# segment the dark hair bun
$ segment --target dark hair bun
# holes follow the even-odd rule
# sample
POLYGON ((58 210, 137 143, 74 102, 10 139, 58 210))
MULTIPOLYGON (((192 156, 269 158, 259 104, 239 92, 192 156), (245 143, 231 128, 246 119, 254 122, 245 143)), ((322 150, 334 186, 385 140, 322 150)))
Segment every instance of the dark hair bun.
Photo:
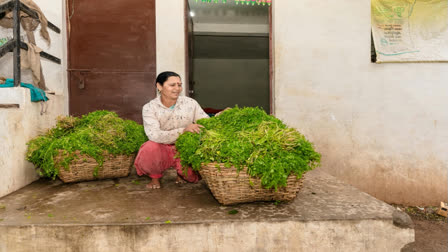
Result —
POLYGON ((178 74, 174 72, 168 71, 166 71, 161 73, 157 76, 156 80, 156 84, 159 83, 163 86, 163 84, 167 81, 169 77, 178 77, 180 78, 179 74, 178 74))

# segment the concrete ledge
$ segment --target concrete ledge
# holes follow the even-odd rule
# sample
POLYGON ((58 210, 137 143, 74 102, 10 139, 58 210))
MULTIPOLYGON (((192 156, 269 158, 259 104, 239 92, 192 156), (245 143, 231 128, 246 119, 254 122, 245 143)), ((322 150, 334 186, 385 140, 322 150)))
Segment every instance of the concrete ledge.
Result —
POLYGON ((12 88, 1 88, 0 91, 0 103, 5 104, 19 104, 20 107, 23 107, 26 101, 25 99, 29 97, 30 97, 29 90, 25 88, 19 87, 14 87, 12 88))
POLYGON ((200 184, 174 185, 175 175, 172 170, 163 178, 161 190, 145 190, 145 184, 150 180, 146 178, 131 177, 120 179, 69 184, 41 180, 19 191, 0 199, 0 205, 6 206, 0 213, 0 251, 197 251, 385 251, 398 251, 407 244, 414 241, 414 231, 408 223, 403 225, 394 225, 394 208, 350 186, 344 184, 323 172, 316 170, 307 174, 303 188, 296 199, 290 203, 255 203, 232 206, 220 206, 201 182, 200 184), (228 215, 229 210, 238 210, 236 215, 228 215))
POLYGON ((0 251, 193 251, 316 251, 399 251, 407 243, 412 235, 412 230, 404 231, 398 228, 394 228, 388 221, 375 220, 363 221, 333 221, 299 222, 294 221, 278 222, 247 222, 172 224, 92 225, 46 225, 14 227, 14 226, 1 227, 2 235, 5 239, 0 246, 0 251))
POLYGON ((60 95, 51 95, 45 105, 47 112, 41 115, 42 103, 31 102, 30 92, 28 88, 16 87, 14 88, 0 88, 0 175, 0 197, 13 192, 29 184, 38 179, 34 166, 25 160, 25 156, 27 148, 27 142, 36 136, 43 133, 55 124, 57 116, 64 114, 64 98, 60 95))
POLYGON ((20 108, 20 104, 0 104, 0 109, 5 108, 7 109, 12 108, 20 108))

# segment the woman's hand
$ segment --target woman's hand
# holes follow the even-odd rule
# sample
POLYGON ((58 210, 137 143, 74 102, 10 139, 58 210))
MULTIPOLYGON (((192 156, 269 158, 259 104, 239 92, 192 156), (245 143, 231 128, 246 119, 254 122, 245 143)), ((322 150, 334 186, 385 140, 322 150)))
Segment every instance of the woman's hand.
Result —
POLYGON ((204 126, 197 124, 191 124, 189 125, 185 128, 183 132, 189 132, 196 133, 200 133, 202 127, 203 129, 204 127, 204 126))

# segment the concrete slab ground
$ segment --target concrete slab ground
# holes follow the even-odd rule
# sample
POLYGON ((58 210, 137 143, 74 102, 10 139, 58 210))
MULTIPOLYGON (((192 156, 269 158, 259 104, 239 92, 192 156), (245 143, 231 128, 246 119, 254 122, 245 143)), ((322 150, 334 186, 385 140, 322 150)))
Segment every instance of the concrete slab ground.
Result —
POLYGON ((302 189, 295 200, 289 203, 278 203, 266 202, 242 204, 234 206, 220 206, 203 183, 178 185, 174 183, 177 174, 172 169, 163 177, 161 190, 149 190, 145 188, 150 178, 133 176, 118 179, 67 184, 58 181, 40 180, 14 193, 0 199, 0 251, 196 251, 398 251, 407 244, 414 241, 414 231, 410 217, 387 204, 337 180, 333 177, 317 169, 307 174, 302 189), (237 214, 228 214, 232 210, 236 210, 237 214))

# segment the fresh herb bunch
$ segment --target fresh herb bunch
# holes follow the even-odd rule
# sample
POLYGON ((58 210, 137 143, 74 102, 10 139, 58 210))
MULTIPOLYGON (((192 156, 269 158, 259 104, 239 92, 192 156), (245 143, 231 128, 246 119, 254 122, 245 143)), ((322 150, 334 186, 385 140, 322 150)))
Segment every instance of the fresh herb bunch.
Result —
POLYGON ((148 140, 146 135, 142 126, 133 121, 120 119, 117 114, 109 111, 99 110, 83 116, 81 118, 69 116, 65 117, 59 117, 56 126, 48 131, 45 135, 36 138, 28 142, 27 160, 33 163, 39 170, 40 175, 54 179, 58 174, 60 168, 68 169, 69 164, 74 160, 79 158, 78 154, 85 154, 92 157, 97 161, 98 165, 93 172, 94 176, 98 176, 98 169, 102 167, 105 154, 122 155, 129 155, 137 152, 142 144, 148 140), (62 154, 62 161, 55 163, 55 157, 62 154))
POLYGON ((217 117, 202 119, 197 122, 205 127, 198 135, 188 132, 181 135, 176 142, 176 147, 183 167, 191 166, 193 170, 199 171, 201 166, 211 162, 224 163, 226 167, 235 166, 240 172, 245 166, 249 175, 260 178, 263 186, 268 189, 287 186, 287 177, 292 174, 300 178, 304 172, 311 170, 319 165, 321 155, 315 151, 311 143, 301 134, 296 130, 288 127, 278 119, 273 116, 267 115, 261 108, 241 108, 236 107, 225 111, 217 117))

